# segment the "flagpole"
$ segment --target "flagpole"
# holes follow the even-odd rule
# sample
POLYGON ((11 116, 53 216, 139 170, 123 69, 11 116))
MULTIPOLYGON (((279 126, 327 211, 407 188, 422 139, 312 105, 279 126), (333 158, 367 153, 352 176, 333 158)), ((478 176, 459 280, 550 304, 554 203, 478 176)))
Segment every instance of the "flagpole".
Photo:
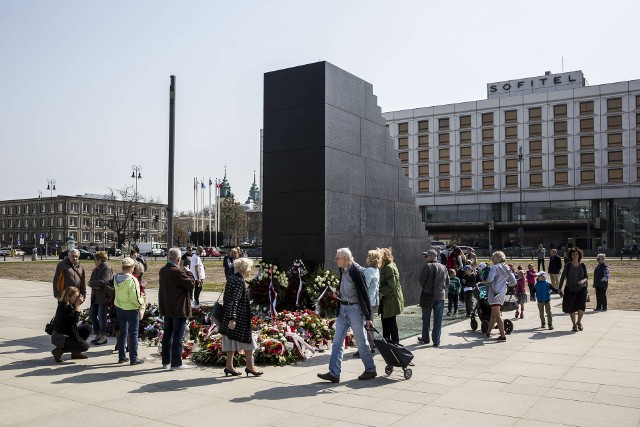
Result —
POLYGON ((212 235, 211 237, 212 229, 212 215, 211 208, 212 210, 211 203, 211 191, 212 181, 210 176, 209 179, 209 227, 209 246, 211 246, 212 240, 212 235))
POLYGON ((218 179, 216 179, 217 183, 216 188, 216 230, 217 228, 216 241, 218 245, 218 239, 218 235, 220 232, 220 183, 218 179))
POLYGON ((196 205, 196 196, 197 180, 198 179, 194 178, 193 193, 194 198, 193 219, 193 227, 192 229, 194 233, 196 230, 196 205))
POLYGON ((203 239, 202 237, 203 242, 201 243, 204 243, 204 233, 205 229, 204 224, 204 191, 205 187, 204 182, 204 178, 203 176, 201 183, 201 211, 202 209, 201 216, 201 228, 203 239))

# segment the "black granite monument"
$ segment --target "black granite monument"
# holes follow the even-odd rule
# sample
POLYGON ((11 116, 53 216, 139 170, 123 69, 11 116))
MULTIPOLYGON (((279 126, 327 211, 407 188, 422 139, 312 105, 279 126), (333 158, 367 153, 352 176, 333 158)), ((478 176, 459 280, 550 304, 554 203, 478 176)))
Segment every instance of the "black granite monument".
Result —
POLYGON ((421 253, 426 248, 427 236, 409 187, 409 183, 402 171, 392 140, 389 136, 371 84, 327 62, 312 64, 266 73, 264 79, 263 198, 263 250, 265 259, 276 259, 287 265, 304 253, 305 262, 334 269, 336 248, 349 247, 360 264, 365 265, 367 250, 378 247, 391 247, 399 269, 406 303, 417 303, 420 292, 417 277, 424 263, 421 253))

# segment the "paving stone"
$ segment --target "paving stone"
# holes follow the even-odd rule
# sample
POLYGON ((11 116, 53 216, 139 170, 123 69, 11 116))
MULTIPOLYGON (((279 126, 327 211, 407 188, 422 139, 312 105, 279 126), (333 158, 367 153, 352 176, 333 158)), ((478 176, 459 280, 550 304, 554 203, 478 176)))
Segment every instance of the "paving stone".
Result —
POLYGON ((560 422, 572 425, 600 427, 604 425, 611 426, 632 426, 636 427, 640 421, 640 410, 589 402, 576 401, 553 398, 542 397, 524 416, 523 418, 536 421, 553 422, 560 422))

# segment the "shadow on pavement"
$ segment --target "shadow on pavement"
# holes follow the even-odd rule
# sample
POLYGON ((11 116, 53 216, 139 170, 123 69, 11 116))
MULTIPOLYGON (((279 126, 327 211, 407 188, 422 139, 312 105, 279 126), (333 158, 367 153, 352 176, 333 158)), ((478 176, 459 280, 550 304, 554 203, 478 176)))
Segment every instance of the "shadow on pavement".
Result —
POLYGON ((264 400, 268 401, 281 400, 285 400, 290 398, 311 397, 322 395, 334 394, 339 393, 332 388, 343 386, 347 386, 351 388, 363 388, 364 383, 368 383, 372 388, 381 385, 375 379, 369 381, 351 380, 336 384, 322 381, 303 385, 292 385, 276 387, 258 391, 251 396, 234 398, 229 401, 233 403, 243 403, 256 400, 264 400), (358 387, 352 387, 358 383, 358 387))

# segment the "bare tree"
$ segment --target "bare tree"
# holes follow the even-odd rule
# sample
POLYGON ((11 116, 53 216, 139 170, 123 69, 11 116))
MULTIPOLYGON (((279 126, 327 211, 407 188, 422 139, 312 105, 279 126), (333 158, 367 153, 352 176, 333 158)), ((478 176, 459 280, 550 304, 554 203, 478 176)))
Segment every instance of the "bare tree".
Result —
POLYGON ((245 222, 245 214, 239 202, 236 202, 233 197, 229 197, 222 200, 220 208, 220 223, 221 231, 226 239, 230 239, 229 244, 237 244, 239 235, 243 230, 245 222))
POLYGON ((148 201, 145 201, 143 196, 136 194, 133 186, 128 186, 123 188, 117 189, 110 188, 110 193, 105 196, 106 206, 101 206, 96 212, 98 219, 104 223, 106 227, 114 233, 116 237, 117 247, 122 247, 127 240, 136 240, 138 236, 133 234, 139 231, 134 227, 139 211, 148 206, 148 201))

